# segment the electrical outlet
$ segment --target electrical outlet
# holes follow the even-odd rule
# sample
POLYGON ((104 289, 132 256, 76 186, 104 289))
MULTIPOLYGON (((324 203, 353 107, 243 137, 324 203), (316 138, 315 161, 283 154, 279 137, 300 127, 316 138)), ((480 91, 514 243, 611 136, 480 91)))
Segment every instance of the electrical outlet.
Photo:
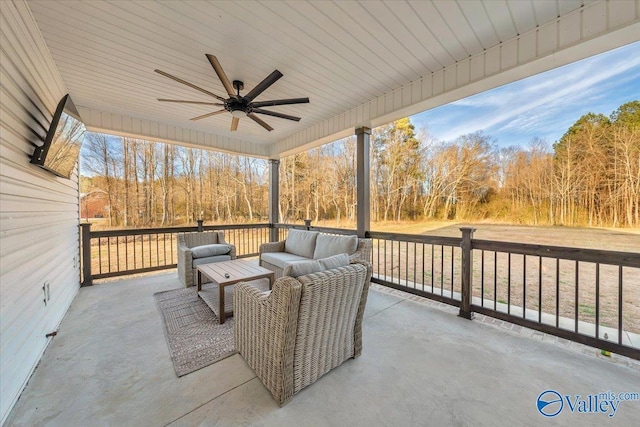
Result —
POLYGON ((45 282, 42 288, 43 292, 43 297, 44 295, 43 301, 46 307, 48 301, 50 300, 50 286, 49 282, 45 282))
POLYGON ((73 267, 75 270, 76 266, 76 256, 74 256, 72 261, 73 263, 73 267))

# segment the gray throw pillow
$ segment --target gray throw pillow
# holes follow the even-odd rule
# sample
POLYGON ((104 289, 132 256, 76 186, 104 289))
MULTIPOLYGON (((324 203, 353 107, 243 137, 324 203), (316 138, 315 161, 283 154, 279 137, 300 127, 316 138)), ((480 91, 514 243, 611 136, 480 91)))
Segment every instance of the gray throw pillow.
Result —
POLYGON ((297 277, 313 273, 324 271, 326 269, 318 262, 320 261, 310 260, 308 261, 298 261, 286 264, 283 271, 283 276, 297 277))
POLYGON ((229 245, 225 244, 211 244, 207 245, 197 246, 190 249, 194 258, 201 258, 219 255, 225 255, 229 253, 231 249, 229 245))
POLYGON ((311 259, 314 258, 314 252, 316 245, 316 239, 319 233, 310 231, 290 229, 285 242, 285 252, 311 259))
POLYGON ((348 266, 350 263, 349 256, 345 253, 340 254, 318 260, 318 263, 326 270, 328 270, 340 267, 348 266))
POLYGON ((356 251, 358 244, 358 237, 354 235, 352 236, 345 236, 322 234, 317 235, 315 250, 313 256, 314 259, 320 259, 343 253, 350 255, 356 251))

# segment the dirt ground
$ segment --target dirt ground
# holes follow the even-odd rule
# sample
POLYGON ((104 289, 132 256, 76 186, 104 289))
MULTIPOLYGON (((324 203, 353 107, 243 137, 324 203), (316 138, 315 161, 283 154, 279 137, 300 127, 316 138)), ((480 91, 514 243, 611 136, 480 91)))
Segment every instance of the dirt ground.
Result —
POLYGON ((456 237, 461 237, 460 227, 475 227, 474 238, 486 240, 492 240, 558 246, 575 247, 640 253, 640 229, 609 229, 551 226, 530 226, 516 225, 459 223, 454 225, 446 225, 436 224, 435 229, 428 225, 429 229, 418 234, 425 234, 456 237))

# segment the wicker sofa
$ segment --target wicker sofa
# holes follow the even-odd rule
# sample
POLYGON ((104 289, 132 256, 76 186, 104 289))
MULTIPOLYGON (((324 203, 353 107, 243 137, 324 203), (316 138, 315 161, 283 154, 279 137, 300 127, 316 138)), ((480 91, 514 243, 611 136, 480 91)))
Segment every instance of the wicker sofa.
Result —
POLYGON ((187 287, 194 286, 197 276, 197 265, 215 262, 225 261, 236 259, 236 247, 226 242, 222 231, 214 231, 212 232, 198 232, 180 233, 177 237, 177 254, 178 260, 177 265, 178 275, 183 284, 187 287))
POLYGON ((259 249, 259 265, 274 271, 276 278, 282 277, 284 268, 291 263, 313 259, 319 259, 342 253, 347 253, 351 261, 360 261, 371 262, 372 243, 370 239, 359 238, 354 235, 343 236, 326 234, 313 231, 290 229, 286 240, 262 244, 259 249))
POLYGON ((362 351, 362 323, 371 275, 371 263, 357 261, 349 265, 296 277, 285 276, 276 280, 270 293, 263 292, 248 283, 236 284, 234 291, 235 320, 234 331, 236 349, 254 371, 279 404, 283 406, 299 391, 348 359, 358 357, 362 351))

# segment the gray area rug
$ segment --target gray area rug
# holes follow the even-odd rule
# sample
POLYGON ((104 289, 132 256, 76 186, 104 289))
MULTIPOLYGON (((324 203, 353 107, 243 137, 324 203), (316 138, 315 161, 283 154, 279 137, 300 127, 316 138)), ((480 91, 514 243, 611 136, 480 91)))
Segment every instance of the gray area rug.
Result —
POLYGON ((203 300, 197 296, 195 287, 180 289, 155 293, 154 297, 162 317, 165 328, 165 334, 173 363, 177 376, 180 377, 219 361, 236 353, 234 345, 233 328, 233 318, 227 318, 225 324, 220 325, 216 316, 203 300))

